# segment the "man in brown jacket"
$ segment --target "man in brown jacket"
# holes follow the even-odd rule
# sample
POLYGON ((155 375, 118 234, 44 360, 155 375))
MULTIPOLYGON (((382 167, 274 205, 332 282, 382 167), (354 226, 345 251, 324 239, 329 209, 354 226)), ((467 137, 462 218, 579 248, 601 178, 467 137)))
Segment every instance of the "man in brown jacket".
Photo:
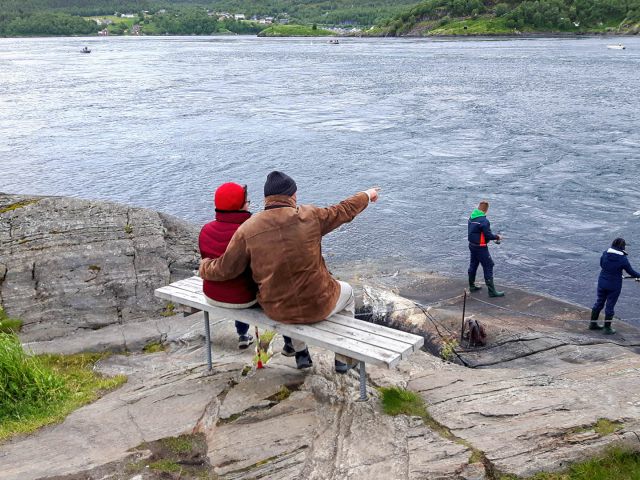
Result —
MULTIPOLYGON (((326 267, 321 250, 321 240, 324 235, 352 220, 367 207, 368 203, 378 201, 378 189, 374 188, 358 193, 334 206, 323 208, 296 204, 296 182, 282 172, 274 171, 269 174, 264 189, 266 210, 254 215, 237 229, 223 256, 215 259, 203 259, 200 266, 200 275, 204 280, 221 281, 236 277, 250 267, 255 281, 258 286, 258 302, 271 319, 285 323, 298 324, 315 323, 346 309, 353 315, 354 302, 352 289, 347 283, 335 281, 326 267)), ((305 343, 293 340, 293 344, 298 368, 307 368, 313 365, 305 343)), ((336 359, 336 370, 341 373, 347 372, 349 366, 336 359)))

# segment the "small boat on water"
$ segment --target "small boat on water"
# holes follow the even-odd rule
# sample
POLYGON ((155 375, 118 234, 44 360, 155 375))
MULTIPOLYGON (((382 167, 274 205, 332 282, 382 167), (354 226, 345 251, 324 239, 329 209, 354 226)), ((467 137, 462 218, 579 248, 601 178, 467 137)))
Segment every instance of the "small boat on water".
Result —
POLYGON ((91 53, 91 49, 89 49, 89 48, 85 46, 81 51, 81 53, 83 53, 87 54, 91 53))
POLYGON ((608 50, 609 49, 620 50, 625 50, 626 47, 622 44, 616 44, 612 45, 607 45, 608 50))
POLYGON ((337 39, 331 39, 327 42, 330 44, 335 45, 339 44, 339 40, 337 39))

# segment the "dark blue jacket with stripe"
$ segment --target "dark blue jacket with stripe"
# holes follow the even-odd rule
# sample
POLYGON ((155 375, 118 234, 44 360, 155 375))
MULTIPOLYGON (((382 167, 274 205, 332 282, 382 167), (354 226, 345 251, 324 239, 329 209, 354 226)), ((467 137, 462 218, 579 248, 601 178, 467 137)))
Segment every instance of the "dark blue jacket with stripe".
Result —
POLYGON ((481 210, 475 209, 468 220, 468 240, 470 245, 477 246, 486 247, 489 241, 495 240, 499 237, 492 233, 489 221, 481 210))
POLYGON ((601 270, 598 282, 598 288, 601 288, 614 291, 619 291, 622 287, 622 272, 626 271, 631 277, 640 278, 640 274, 632 268, 628 259, 624 252, 611 248, 602 254, 600 262, 601 270))

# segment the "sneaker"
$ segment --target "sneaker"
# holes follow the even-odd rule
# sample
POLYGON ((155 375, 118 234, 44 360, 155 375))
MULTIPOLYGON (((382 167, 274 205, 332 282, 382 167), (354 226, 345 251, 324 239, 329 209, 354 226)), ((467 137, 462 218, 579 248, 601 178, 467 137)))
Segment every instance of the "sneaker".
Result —
POLYGON ((238 341, 238 348, 241 350, 247 349, 254 341, 254 339, 252 335, 248 334, 246 335, 240 335, 238 341))
POLYGON ((298 369, 304 369, 312 367, 313 363, 309 353, 308 348, 304 348, 306 349, 300 352, 295 352, 296 364, 298 369))
POLYGON ((281 352, 282 355, 286 357, 292 357, 296 354, 295 350, 290 344, 286 343, 285 343, 283 348, 281 352))
POLYGON ((335 361, 334 359, 335 369, 336 373, 342 374, 346 374, 348 371, 356 366, 356 363, 350 364, 345 363, 340 361, 336 359, 335 361))

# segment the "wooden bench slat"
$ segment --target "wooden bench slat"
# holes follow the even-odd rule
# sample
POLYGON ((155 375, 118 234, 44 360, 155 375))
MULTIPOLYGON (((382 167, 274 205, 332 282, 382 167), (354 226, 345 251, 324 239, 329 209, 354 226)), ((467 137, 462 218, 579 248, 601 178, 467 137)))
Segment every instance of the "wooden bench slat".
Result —
POLYGON ((226 318, 239 316, 248 322, 268 327, 279 333, 297 338, 310 344, 319 346, 349 357, 372 364, 393 367, 399 362, 401 355, 389 350, 355 340, 327 331, 319 330, 312 325, 296 325, 280 323, 270 319, 261 310, 255 309, 232 310, 213 306, 207 304, 202 293, 196 293, 192 291, 174 287, 173 284, 156 290, 156 296, 177 303, 205 310, 219 317, 226 318))
MULTIPOLYGON (((374 346, 380 347, 394 351, 401 355, 404 360, 411 353, 418 350, 422 345, 424 341, 422 337, 408 333, 394 330, 388 327, 372 324, 346 316, 340 315, 334 315, 329 319, 322 322, 314 323, 313 325, 324 331, 332 331, 374 346), (321 325, 326 322, 329 325, 321 325)), ((186 292, 196 294, 202 294, 202 282, 185 281, 187 280, 171 284, 172 287, 178 288, 186 292)))
POLYGON ((322 321, 311 325, 318 330, 333 332, 342 336, 348 338, 392 351, 400 355, 404 359, 414 351, 413 346, 405 343, 377 336, 368 332, 354 330, 339 324, 331 323, 326 321, 322 321))
MULTIPOLYGON (((412 345, 414 351, 419 350, 424 344, 424 338, 418 335, 367 322, 343 315, 336 314, 325 321, 338 324, 391 339, 410 344, 412 345)), ((192 277, 176 282, 171 285, 196 293, 202 293, 202 279, 196 275, 192 277)))
POLYGON ((327 322, 342 325, 351 328, 388 338, 394 340, 399 341, 412 346, 413 351, 418 351, 424 344, 424 338, 421 336, 384 326, 368 322, 344 315, 335 314, 325 321, 327 322))

